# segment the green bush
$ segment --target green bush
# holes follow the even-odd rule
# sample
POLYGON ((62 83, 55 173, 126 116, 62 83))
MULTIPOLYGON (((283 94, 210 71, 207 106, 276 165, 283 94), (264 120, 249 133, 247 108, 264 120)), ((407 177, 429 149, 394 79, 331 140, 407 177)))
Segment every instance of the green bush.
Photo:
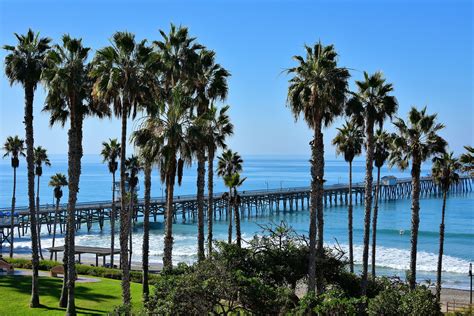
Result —
POLYGON ((395 284, 390 286, 389 286, 372 299, 370 299, 367 311, 368 315, 384 315, 389 316, 394 315, 426 316, 441 315, 439 302, 437 302, 434 294, 429 289, 424 286, 418 286, 415 290, 410 291, 407 285, 401 284, 395 284))
POLYGON ((345 293, 341 291, 337 290, 325 292, 320 298, 320 303, 312 309, 317 315, 334 316, 365 315, 365 298, 356 298, 346 297, 345 293))

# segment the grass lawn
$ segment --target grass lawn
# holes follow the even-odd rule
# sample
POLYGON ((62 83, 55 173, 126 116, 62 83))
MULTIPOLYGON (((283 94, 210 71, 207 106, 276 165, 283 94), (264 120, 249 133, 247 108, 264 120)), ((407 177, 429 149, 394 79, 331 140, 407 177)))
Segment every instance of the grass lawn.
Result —
MULTIPOLYGON (((29 304, 31 289, 31 276, 0 276, 0 315, 4 316, 13 315, 65 315, 65 309, 57 307, 61 291, 62 279, 58 278, 44 277, 39 277, 40 291, 40 299, 41 307, 33 309, 29 308, 29 304)), ((76 283, 75 289, 76 303, 76 308, 79 315, 103 315, 113 311, 114 306, 121 305, 121 290, 120 281, 100 278, 100 282, 80 283, 76 283)), ((141 284, 131 283, 132 302, 134 303, 134 307, 138 310, 141 304, 141 284)))

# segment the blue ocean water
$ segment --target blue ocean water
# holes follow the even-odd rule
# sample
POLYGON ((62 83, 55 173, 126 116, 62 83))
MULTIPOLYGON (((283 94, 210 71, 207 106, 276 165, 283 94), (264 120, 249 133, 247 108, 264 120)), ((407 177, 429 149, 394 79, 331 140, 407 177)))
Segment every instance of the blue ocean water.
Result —
MULTIPOLYGON (((451 194, 447 200, 445 254, 443 265, 445 286, 457 288, 467 288, 468 282, 467 274, 469 263, 474 260, 474 193, 451 194)), ((410 199, 401 199, 394 201, 382 201, 380 205, 377 238, 378 244, 376 261, 379 273, 404 277, 409 266, 410 232, 410 199), (399 234, 402 229, 405 233, 399 234)), ((244 174, 247 178, 241 190, 308 186, 310 178, 308 158, 299 156, 244 156, 244 174)), ((436 197, 423 197, 421 201, 421 218, 418 250, 418 277, 420 281, 426 279, 435 280, 435 276, 439 238, 438 234, 442 200, 436 197)), ((80 202, 111 199, 111 176, 99 156, 85 155, 83 161, 79 197, 80 202)), ((260 225, 272 222, 277 223, 284 220, 302 235, 308 233, 309 212, 306 210, 290 213, 281 212, 257 218, 244 218, 241 226, 244 240, 261 231, 260 225)), ((197 229, 195 223, 189 222, 184 224, 176 223, 173 228, 174 236, 173 263, 196 261, 197 229)), ((325 241, 329 247, 337 243, 347 250, 347 206, 328 206, 325 210, 325 241)), ((57 172, 67 173, 67 158, 64 154, 51 156, 52 167, 44 167, 44 174, 41 180, 41 203, 53 203, 52 188, 47 186, 50 176, 57 172)), ((348 181, 348 165, 340 158, 326 158, 325 176, 328 184, 344 183, 348 181)), ((12 181, 12 172, 8 159, 0 161, 0 207, 7 207, 11 204, 12 181)), ((109 244, 110 237, 107 226, 101 233, 99 227, 93 227, 89 233, 84 229, 79 231, 76 240, 77 245, 101 246, 109 244)), ((358 265, 362 260, 363 206, 358 204, 354 208, 354 226, 355 260, 358 265)), ((151 241, 150 262, 161 262, 163 246, 163 229, 158 224, 151 232, 151 241)), ((27 205, 26 170, 24 159, 18 168, 17 191, 17 206, 27 205)), ((176 188, 176 195, 195 194, 196 176, 195 166, 186 170, 181 187, 176 188)), ((134 229, 133 248, 133 260, 140 261, 142 233, 141 224, 134 229)), ((353 165, 353 176, 354 182, 364 181, 364 160, 358 159, 353 165)), ((214 224, 215 239, 227 239, 227 222, 221 219, 214 224)), ((152 177, 152 196, 162 196, 163 188, 159 182, 159 172, 155 171, 152 177)), ((15 245, 15 252, 30 252, 30 243, 28 237, 23 237, 15 245)), ((409 173, 384 167, 381 175, 394 175, 398 177, 408 177, 409 173)), ((222 180, 216 177, 214 192, 225 192, 222 180)), ((48 247, 51 243, 51 239, 43 228, 42 247, 48 247)), ((422 176, 430 173, 428 164, 422 168, 422 176)))

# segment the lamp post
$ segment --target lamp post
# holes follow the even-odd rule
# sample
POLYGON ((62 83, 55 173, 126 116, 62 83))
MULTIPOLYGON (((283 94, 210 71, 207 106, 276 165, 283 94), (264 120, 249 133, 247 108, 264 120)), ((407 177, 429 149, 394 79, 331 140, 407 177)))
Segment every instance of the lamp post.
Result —
POLYGON ((470 285, 470 303, 472 306, 472 294, 473 290, 472 277, 473 277, 472 270, 472 263, 470 263, 469 268, 470 285))

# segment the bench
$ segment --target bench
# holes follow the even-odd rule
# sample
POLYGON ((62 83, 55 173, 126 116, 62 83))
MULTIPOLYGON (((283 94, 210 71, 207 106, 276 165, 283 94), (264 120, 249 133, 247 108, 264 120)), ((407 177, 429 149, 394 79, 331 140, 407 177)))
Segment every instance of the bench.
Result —
POLYGON ((14 272, 14 270, 13 265, 12 265, 8 263, 2 259, 0 257, 0 270, 4 270, 8 273, 6 274, 13 274, 14 272))
MULTIPOLYGON (((64 266, 62 265, 57 265, 59 266, 54 266, 50 271, 50 276, 53 277, 58 277, 58 274, 60 274, 64 276, 64 266)), ((77 280, 77 272, 76 275, 75 279, 77 280)))

